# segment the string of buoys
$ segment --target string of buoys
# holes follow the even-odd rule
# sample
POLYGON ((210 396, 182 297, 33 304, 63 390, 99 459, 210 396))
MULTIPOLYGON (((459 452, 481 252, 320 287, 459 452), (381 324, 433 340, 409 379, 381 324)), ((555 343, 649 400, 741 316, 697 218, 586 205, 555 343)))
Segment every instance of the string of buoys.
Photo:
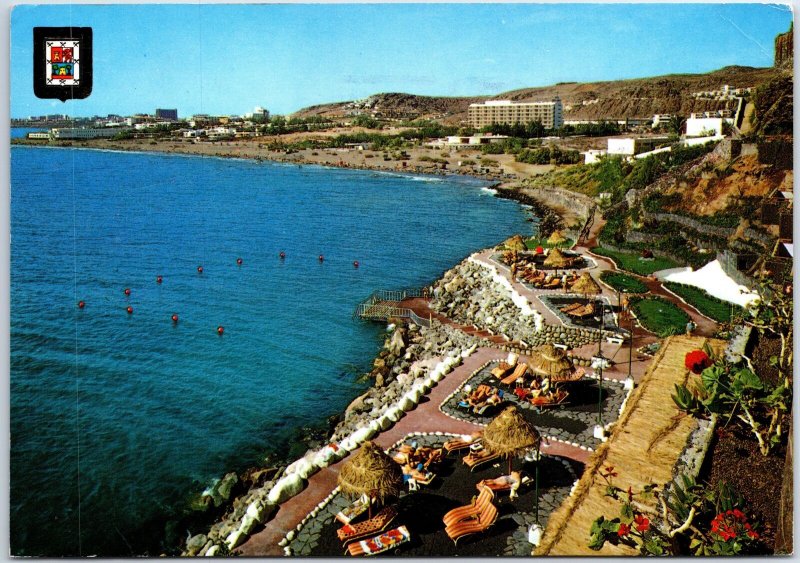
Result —
POLYGON ((286 253, 282 251, 281 251, 279 255, 280 259, 285 259, 286 255, 286 253))
POLYGON ((163 277, 160 275, 159 274, 156 278, 156 283, 161 284, 163 280, 163 277))
POLYGON ((173 324, 177 324, 179 320, 179 316, 177 314, 173 314, 171 317, 173 324))
POLYGON ((79 301, 77 305, 79 309, 83 309, 85 307, 85 303, 82 299, 81 301, 79 301))
POLYGON ((319 262, 323 262, 324 261, 324 257, 321 253, 318 258, 319 262))
POLYGON ((240 267, 243 263, 243 262, 242 258, 237 258, 236 262, 240 267))
POLYGON ((353 262, 353 266, 356 268, 360 267, 359 266, 359 260, 358 262, 357 260, 353 262))
POLYGON ((126 296, 130 296, 131 292, 132 291, 128 288, 126 288, 124 289, 124 293, 126 296))
POLYGON ((201 265, 200 264, 197 268, 197 272, 200 274, 204 273, 203 272, 203 266, 201 265))
POLYGON ((129 306, 126 309, 126 310, 129 315, 133 313, 133 307, 129 306))
POLYGON ((224 334, 224 327, 222 326, 218 326, 217 329, 217 334, 221 336, 224 334))

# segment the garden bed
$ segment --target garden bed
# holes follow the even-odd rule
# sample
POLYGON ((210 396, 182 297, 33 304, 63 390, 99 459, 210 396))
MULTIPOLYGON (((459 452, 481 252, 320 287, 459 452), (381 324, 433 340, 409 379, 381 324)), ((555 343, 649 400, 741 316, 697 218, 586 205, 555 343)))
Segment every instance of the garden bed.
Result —
POLYGON ((600 279, 615 290, 624 293, 639 294, 648 293, 649 291, 646 285, 638 279, 622 273, 609 271, 605 271, 600 274, 600 279))
POLYGON ((593 253, 610 258, 617 264, 618 268, 644 276, 649 275, 657 271, 678 267, 680 265, 668 257, 658 256, 652 259, 642 259, 638 254, 621 252, 602 247, 596 247, 592 249, 593 253))
POLYGON ((665 337, 674 334, 680 334, 686 332, 686 326, 690 319, 689 315, 673 304, 663 299, 656 297, 632 298, 631 303, 632 308, 640 324, 646 329, 661 337, 665 337))
POLYGON ((729 323, 742 317, 744 313, 744 309, 737 305, 722 300, 710 295, 705 291, 699 288, 683 284, 672 282, 666 282, 662 285, 680 297, 689 304, 693 306, 704 315, 720 323, 729 323))

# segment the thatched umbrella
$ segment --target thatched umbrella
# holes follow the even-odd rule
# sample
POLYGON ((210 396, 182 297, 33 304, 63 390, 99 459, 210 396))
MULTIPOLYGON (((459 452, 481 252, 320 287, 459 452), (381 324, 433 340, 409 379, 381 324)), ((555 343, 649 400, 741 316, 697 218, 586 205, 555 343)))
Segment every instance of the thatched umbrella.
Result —
POLYGON ((541 439, 539 432, 528 422, 524 418, 516 407, 512 405, 505 409, 486 426, 483 436, 483 444, 490 453, 498 453, 508 458, 509 468, 509 474, 512 468, 512 456, 519 455, 533 448, 539 450, 541 439))
POLYGON ((597 295, 602 293, 602 289, 596 281, 591 276, 588 272, 584 272, 575 283, 571 287, 571 292, 586 295, 597 295))
POLYGON ((511 237, 504 242, 504 244, 507 248, 511 250, 524 251, 527 249, 523 237, 518 234, 511 237))
POLYGON ((546 344, 535 349, 528 363, 529 367, 533 373, 550 378, 551 382, 571 381, 571 377, 574 372, 574 367, 572 362, 566 355, 564 351, 550 344, 546 344))
MULTIPOLYGON (((398 495, 401 489, 403 479, 401 467, 371 441, 366 441, 352 459, 343 465, 338 476, 338 482, 343 493, 353 496, 365 494, 371 498, 377 498, 383 501, 386 497, 398 495)), ((369 504, 371 518, 371 500, 369 504)))
POLYGON ((547 240, 548 244, 555 246, 557 246, 567 241, 567 239, 560 231, 556 230, 550 236, 547 240))
POLYGON ((565 268, 569 263, 569 259, 557 248, 553 248, 548 254, 543 263, 544 266, 558 268, 565 268))

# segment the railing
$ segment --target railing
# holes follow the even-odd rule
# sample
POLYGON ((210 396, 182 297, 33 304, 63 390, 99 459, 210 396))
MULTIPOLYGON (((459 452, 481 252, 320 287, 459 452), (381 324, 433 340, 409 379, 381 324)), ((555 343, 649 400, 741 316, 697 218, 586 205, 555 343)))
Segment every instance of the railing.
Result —
POLYGON ((410 309, 399 305, 403 300, 412 297, 418 297, 423 294, 423 290, 415 288, 396 290, 378 290, 374 292, 357 306, 352 317, 368 320, 386 320, 393 317, 402 318, 407 318, 421 326, 430 326, 429 320, 421 318, 410 309))

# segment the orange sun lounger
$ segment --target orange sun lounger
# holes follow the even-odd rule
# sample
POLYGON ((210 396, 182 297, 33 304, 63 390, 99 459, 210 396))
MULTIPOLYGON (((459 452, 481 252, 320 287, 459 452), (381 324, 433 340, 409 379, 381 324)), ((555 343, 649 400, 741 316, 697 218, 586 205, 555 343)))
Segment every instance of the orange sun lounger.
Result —
POLYGON ((397 508, 393 506, 389 506, 384 508, 376 514, 370 519, 354 524, 348 524, 337 530, 337 537, 346 545, 351 542, 362 539, 380 532, 386 529, 397 516, 398 512, 397 508))
POLYGON ((464 457, 462 460, 470 469, 472 471, 477 467, 483 464, 498 458, 501 454, 497 453, 491 454, 487 450, 483 449, 476 452, 472 452, 464 457))
POLYGON ((501 380, 501 383, 505 385, 510 385, 519 379, 524 376, 528 368, 527 363, 520 363, 510 375, 501 380))
POLYGON ((444 515, 443 522, 446 527, 452 526, 458 522, 475 517, 484 509, 486 505, 491 503, 495 496, 493 491, 489 488, 485 488, 480 491, 478 496, 474 498, 471 504, 458 507, 451 510, 444 515))
POLYGON ((498 509, 494 504, 490 503, 482 510, 477 514, 475 518, 460 521, 452 525, 445 528, 445 532, 454 542, 457 545, 458 540, 465 536, 485 531, 494 524, 498 516, 498 509))

